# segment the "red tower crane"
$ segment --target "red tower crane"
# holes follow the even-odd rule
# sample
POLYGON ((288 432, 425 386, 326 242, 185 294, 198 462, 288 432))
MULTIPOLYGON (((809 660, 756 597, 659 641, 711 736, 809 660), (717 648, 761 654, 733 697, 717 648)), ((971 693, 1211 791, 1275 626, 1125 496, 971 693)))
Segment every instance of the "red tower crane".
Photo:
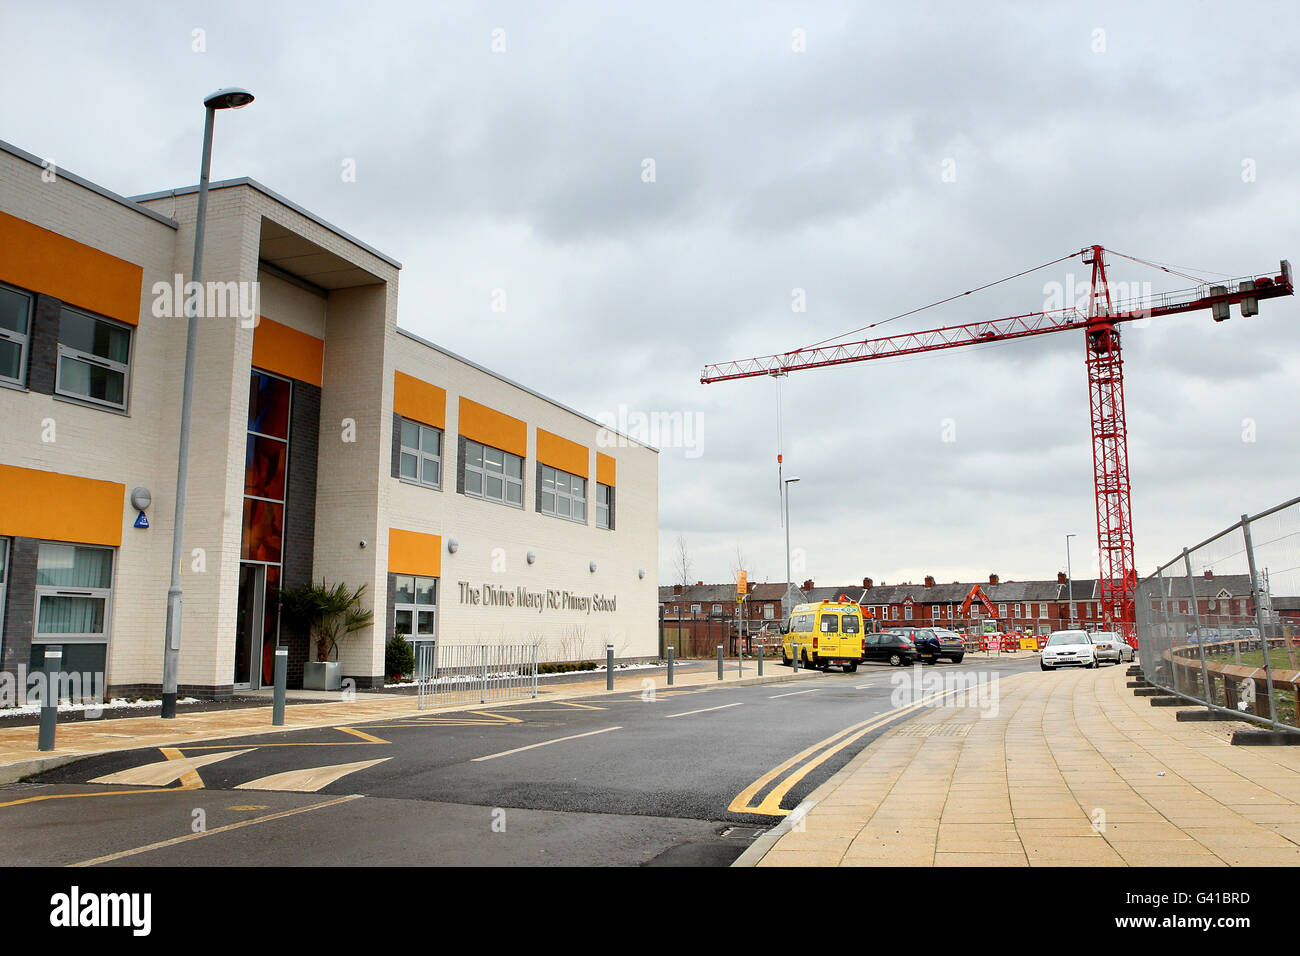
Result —
MULTIPOLYGON (((1089 384, 1101 597, 1104 623, 1133 641, 1135 570, 1123 382, 1120 325, 1133 320, 1210 309, 1216 322, 1228 319, 1230 307, 1237 304, 1243 317, 1258 314, 1258 300, 1294 294, 1291 264, 1283 259, 1277 273, 1259 274, 1116 303, 1112 301, 1106 273, 1105 249, 1096 244, 1047 265, 1078 256, 1092 268, 1086 311, 1067 308, 865 340, 817 345, 789 352, 706 366, 700 380, 704 384, 796 371, 1009 340, 1076 329, 1085 331, 1085 358, 1089 384)), ((1110 250, 1115 255, 1179 275, 1175 270, 1110 250)), ((969 292, 933 304, 952 301, 969 292)))

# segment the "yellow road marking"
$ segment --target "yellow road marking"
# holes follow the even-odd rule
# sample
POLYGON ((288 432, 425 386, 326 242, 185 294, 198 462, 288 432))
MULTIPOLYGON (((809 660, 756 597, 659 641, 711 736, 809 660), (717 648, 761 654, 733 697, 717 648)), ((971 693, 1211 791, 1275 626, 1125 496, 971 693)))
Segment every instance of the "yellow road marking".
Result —
MULTIPOLYGON (((317 746, 321 747, 388 744, 392 742, 350 727, 334 727, 335 730, 360 738, 359 740, 350 740, 327 742, 285 742, 255 743, 249 744, 250 749, 258 749, 276 747, 304 747, 317 746)), ((182 744, 172 749, 180 751, 203 750, 218 750, 230 747, 230 743, 215 745, 190 745, 182 744)))
POLYGON ((790 811, 780 808, 780 802, 791 789, 810 772, 830 757, 867 733, 905 712, 937 701, 957 691, 949 690, 878 715, 844 729, 810 746, 761 776, 742 791, 728 807, 729 812, 781 816, 788 815, 790 811), (800 767, 785 778, 756 806, 751 805, 753 800, 767 785, 794 767, 800 767))
POLYGON ((316 792, 346 775, 377 765, 392 758, 385 758, 338 765, 309 768, 278 773, 237 785, 236 789, 307 792, 316 792))
POLYGON ((251 811, 268 809, 268 805, 237 805, 226 808, 229 811, 251 811))
POLYGON ((622 729, 619 725, 602 729, 549 740, 490 755, 474 758, 471 762, 480 762, 506 756, 549 745, 566 741, 605 733, 622 729))
POLYGON ((140 766, 94 778, 87 782, 94 784, 115 784, 158 787, 180 780, 183 789, 197 789, 204 786, 196 771, 203 766, 248 753, 252 749, 233 750, 186 758, 173 748, 161 748, 166 760, 140 766))
POLYGON ((279 812, 222 826, 214 829, 191 834, 68 865, 72 867, 86 867, 108 862, 166 847, 298 814, 308 812, 359 799, 361 795, 350 795, 299 808, 279 812))
POLYGON ((391 743, 390 742, 364 732, 356 728, 350 727, 337 727, 333 729, 353 735, 368 743, 383 744, 391 743))
MULTIPOLYGON (((183 789, 196 789, 203 788, 204 784, 196 768, 181 775, 179 781, 183 789)), ((160 752, 169 760, 182 760, 186 757, 181 751, 175 748, 160 748, 160 752)))
POLYGON ((195 788, 183 786, 175 787, 106 791, 87 793, 52 794, 28 797, 0 804, 0 808, 8 807, 51 800, 81 798, 148 794, 153 793, 172 793, 195 788))

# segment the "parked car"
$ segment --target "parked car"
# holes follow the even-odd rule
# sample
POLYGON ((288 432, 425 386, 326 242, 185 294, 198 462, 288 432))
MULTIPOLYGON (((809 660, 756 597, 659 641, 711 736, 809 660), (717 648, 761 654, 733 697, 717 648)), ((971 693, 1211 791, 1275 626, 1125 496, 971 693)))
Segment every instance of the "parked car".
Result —
POLYGON ((933 629, 911 626, 897 626, 889 628, 890 632, 901 634, 910 641, 916 652, 916 658, 927 664, 936 664, 944 655, 942 643, 935 633, 933 629))
POLYGON ((918 659, 918 650, 912 637, 907 632, 888 630, 864 635, 862 661, 887 663, 893 666, 901 666, 913 663, 918 659))
POLYGON ((1095 648, 1095 654, 1099 665, 1103 660, 1115 663, 1122 663, 1126 658, 1132 660, 1132 648, 1117 632, 1095 631, 1089 636, 1095 648))
POLYGON ((1065 666, 1098 667, 1096 649, 1086 631, 1080 630, 1064 630, 1051 632, 1040 658, 1040 666, 1043 671, 1065 666))
POLYGON ((1125 640, 1121 634, 1116 631, 1098 631, 1092 634, 1092 640, 1095 641, 1100 638, 1114 640, 1115 648, 1119 649, 1119 663, 1132 660, 1139 654, 1134 650, 1134 646, 1125 640))
POLYGON ((954 663, 961 663, 966 653, 966 645, 963 637, 956 632, 942 628, 933 628, 934 632, 941 642, 944 657, 954 663))

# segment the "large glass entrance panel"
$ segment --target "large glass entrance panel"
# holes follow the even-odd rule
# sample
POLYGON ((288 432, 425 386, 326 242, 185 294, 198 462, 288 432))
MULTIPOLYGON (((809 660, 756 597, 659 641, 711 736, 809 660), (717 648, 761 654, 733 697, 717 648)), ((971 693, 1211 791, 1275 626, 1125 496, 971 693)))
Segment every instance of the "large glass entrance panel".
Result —
POLYGON ((238 600, 238 613, 234 662, 233 685, 238 689, 249 689, 255 686, 261 667, 262 638, 264 627, 264 605, 266 574, 265 564, 241 563, 240 570, 238 600))

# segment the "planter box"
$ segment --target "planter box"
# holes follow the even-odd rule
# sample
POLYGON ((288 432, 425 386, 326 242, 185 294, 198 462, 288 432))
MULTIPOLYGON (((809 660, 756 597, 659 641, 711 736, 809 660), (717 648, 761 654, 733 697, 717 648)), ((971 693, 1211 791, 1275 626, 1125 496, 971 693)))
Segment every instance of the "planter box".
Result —
POLYGON ((341 690, 341 662, 308 662, 304 665, 303 688, 311 690, 334 691, 341 690))

